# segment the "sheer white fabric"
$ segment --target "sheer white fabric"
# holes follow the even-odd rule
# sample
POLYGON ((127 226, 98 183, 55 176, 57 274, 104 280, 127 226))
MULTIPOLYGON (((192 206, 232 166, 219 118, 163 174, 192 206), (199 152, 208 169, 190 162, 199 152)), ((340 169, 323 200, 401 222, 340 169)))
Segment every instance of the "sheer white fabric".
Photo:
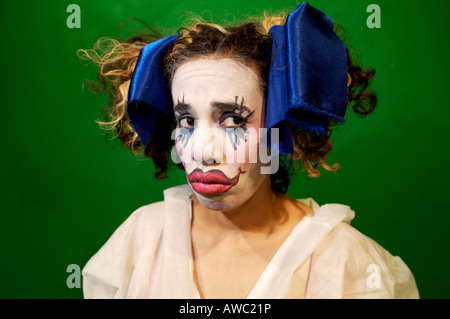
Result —
MULTIPOLYGON (((349 206, 338 204, 328 204, 320 206, 311 198, 299 200, 314 209, 314 215, 302 219, 279 248, 250 292, 247 298, 418 298, 419 294, 412 274, 404 262, 398 257, 393 256, 374 241, 359 232, 348 224, 354 217, 354 212, 349 206)), ((105 244, 89 261, 83 269, 83 290, 85 298, 200 298, 193 276, 193 264, 190 229, 191 221, 191 205, 190 198, 192 191, 187 184, 168 189, 164 193, 164 201, 144 206, 138 209, 119 227, 105 244)))

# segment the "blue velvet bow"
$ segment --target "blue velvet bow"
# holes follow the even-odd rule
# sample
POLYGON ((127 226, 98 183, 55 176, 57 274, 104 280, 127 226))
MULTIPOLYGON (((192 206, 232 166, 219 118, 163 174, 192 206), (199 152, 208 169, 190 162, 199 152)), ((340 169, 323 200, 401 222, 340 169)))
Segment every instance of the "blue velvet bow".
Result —
MULTIPOLYGON (((285 25, 275 25, 268 32, 273 37, 272 60, 269 76, 266 115, 266 128, 278 127, 280 135, 279 153, 284 154, 293 154, 293 146, 289 122, 307 131, 323 133, 329 119, 343 123, 346 110, 347 77, 347 57, 345 45, 333 31, 334 26, 330 18, 304 1, 295 11, 289 14, 285 25)), ((128 96, 128 112, 129 118, 142 143, 146 146, 151 138, 156 118, 156 110, 169 113, 170 97, 164 84, 162 59, 172 47, 178 35, 173 35, 147 45, 142 49, 132 76, 128 96)))
POLYGON ((272 56, 272 64, 269 75, 266 114, 266 128, 278 127, 280 131, 279 153, 284 154, 293 154, 293 146, 289 122, 307 131, 325 134, 325 128, 328 123, 328 118, 338 122, 343 122, 346 109, 347 84, 348 80, 347 69, 347 55, 345 46, 339 37, 333 31, 334 27, 331 19, 322 12, 310 6, 307 2, 303 2, 297 9, 288 16, 285 25, 276 25, 270 28, 269 33, 273 37, 272 56))
POLYGON ((163 60, 168 51, 173 47, 174 43, 177 38, 177 34, 158 40, 147 45, 142 48, 137 61, 131 78, 128 95, 127 110, 130 121, 134 129, 137 133, 143 145, 147 145, 152 136, 156 118, 156 109, 161 111, 167 114, 169 110, 169 105, 171 105, 169 94, 165 84, 163 75, 164 69, 163 60))

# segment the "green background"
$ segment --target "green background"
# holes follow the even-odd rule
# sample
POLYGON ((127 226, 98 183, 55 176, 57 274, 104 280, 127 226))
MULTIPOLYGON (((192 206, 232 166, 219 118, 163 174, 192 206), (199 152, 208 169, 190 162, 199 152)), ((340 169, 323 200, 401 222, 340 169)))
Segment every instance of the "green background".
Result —
MULTIPOLYGON (((128 0, 18 1, 0 3, 2 121, 1 130, 2 144, 1 149, 0 298, 82 298, 82 289, 66 287, 67 266, 74 263, 82 267, 126 217, 138 207, 161 199, 164 188, 186 182, 183 170, 173 170, 165 181, 155 181, 151 161, 138 160, 117 141, 108 141, 94 121, 100 117, 105 97, 82 89, 83 80, 95 78, 95 68, 81 64, 76 54, 78 48, 89 48, 101 36, 118 37, 117 26, 126 19, 137 17, 164 30, 164 35, 174 34, 189 10, 218 22, 223 18, 229 19, 261 14, 264 9, 293 10, 298 5, 295 0, 161 1, 128 0), (66 8, 72 2, 81 7, 81 29, 68 29, 66 8)), ((314 180, 301 173, 294 180, 288 194, 297 198, 312 197, 320 204, 339 203, 351 206, 357 213, 352 225, 394 254, 402 257, 414 274, 422 298, 448 298, 450 283, 448 185, 449 179, 448 118, 450 114, 448 98, 449 45, 447 24, 450 7, 449 1, 375 0, 310 0, 311 4, 346 26, 351 45, 359 51, 359 61, 376 69, 377 73, 373 88, 380 98, 376 111, 364 120, 349 112, 345 124, 337 128, 332 138, 334 148, 328 161, 343 166, 336 174, 322 170, 322 178, 314 180), (368 29, 366 8, 372 2, 381 7, 381 29, 368 29)))

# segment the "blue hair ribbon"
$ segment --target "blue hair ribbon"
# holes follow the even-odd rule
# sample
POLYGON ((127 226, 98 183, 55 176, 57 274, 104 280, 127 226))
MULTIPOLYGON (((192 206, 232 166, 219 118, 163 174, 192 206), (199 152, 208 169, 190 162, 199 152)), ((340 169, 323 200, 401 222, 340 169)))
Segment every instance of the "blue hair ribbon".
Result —
POLYGON ((152 136, 156 118, 156 109, 168 114, 170 102, 163 74, 164 70, 163 61, 164 57, 173 46, 178 34, 176 34, 148 44, 141 49, 134 71, 131 78, 128 94, 127 110, 130 121, 134 129, 137 133, 143 145, 147 145, 152 136))
POLYGON ((290 13, 284 25, 276 25, 270 28, 269 33, 273 37, 272 56, 272 63, 269 75, 266 114, 266 128, 278 127, 280 131, 280 138, 279 153, 284 154, 294 154, 289 122, 307 131, 326 134, 325 128, 328 123, 328 118, 338 122, 344 122, 344 117, 346 110, 347 84, 348 80, 347 69, 347 55, 346 48, 341 40, 334 32, 334 27, 331 19, 322 12, 310 6, 307 2, 303 2, 294 12, 290 13))
MULTIPOLYGON (((285 24, 272 26, 269 33, 273 39, 272 52, 272 62, 269 73, 266 114, 266 128, 279 127, 280 144, 278 149, 281 154, 294 154, 290 124, 297 126, 303 130, 325 134, 325 129, 329 118, 337 122, 343 122, 346 110, 347 84, 348 80, 347 69, 347 54, 345 46, 341 40, 334 32, 332 20, 322 12, 310 6, 307 2, 302 2, 295 11, 289 14, 285 24)), ((163 77, 163 58, 173 46, 178 35, 173 35, 146 45, 141 51, 132 76, 128 96, 128 114, 131 122, 141 141, 145 146, 150 141, 156 119, 156 109, 168 113, 170 103, 163 77)))

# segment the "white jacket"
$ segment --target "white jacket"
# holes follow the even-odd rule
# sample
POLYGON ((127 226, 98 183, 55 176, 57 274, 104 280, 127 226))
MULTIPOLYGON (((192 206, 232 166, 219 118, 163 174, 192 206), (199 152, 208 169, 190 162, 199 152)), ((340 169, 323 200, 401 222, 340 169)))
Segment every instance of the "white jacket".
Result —
MULTIPOLYGON (((419 298, 415 281, 412 274, 404 262, 398 257, 393 256, 374 241, 359 232, 348 224, 354 217, 354 211, 348 206, 337 204, 328 204, 320 206, 311 198, 299 200, 315 210, 313 217, 304 217, 296 226, 275 254, 247 297, 250 298, 419 298)), ((85 298, 200 298, 193 276, 193 264, 190 229, 191 221, 191 205, 190 198, 192 191, 188 184, 167 189, 164 193, 164 201, 144 206, 136 210, 114 233, 106 243, 89 261, 83 269, 83 290, 85 298)))

